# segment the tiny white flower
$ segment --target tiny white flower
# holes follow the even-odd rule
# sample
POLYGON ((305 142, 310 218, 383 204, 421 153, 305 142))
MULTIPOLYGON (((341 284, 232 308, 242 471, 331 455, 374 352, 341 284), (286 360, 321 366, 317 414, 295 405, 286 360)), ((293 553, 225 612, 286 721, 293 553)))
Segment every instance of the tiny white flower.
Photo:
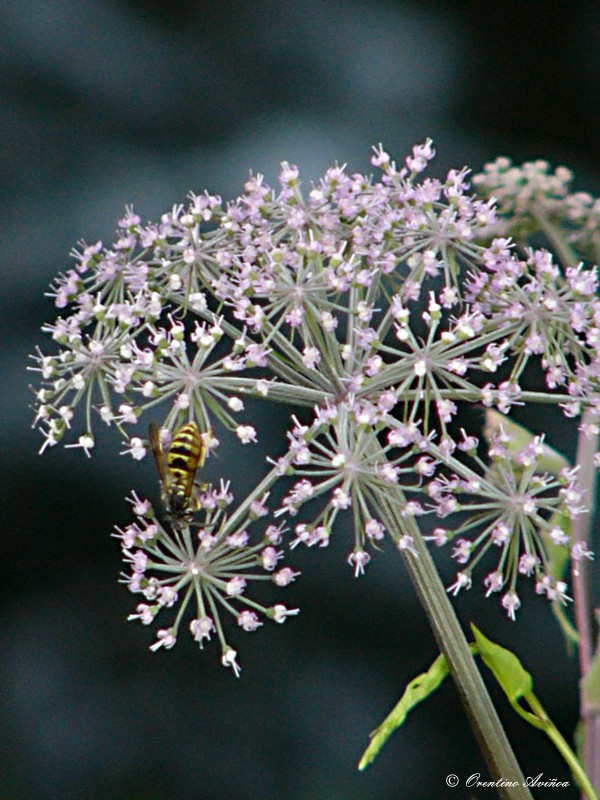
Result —
POLYGON ((255 429, 253 426, 245 425, 239 425, 235 431, 237 436, 243 445, 244 444, 253 443, 257 441, 257 434, 255 429))

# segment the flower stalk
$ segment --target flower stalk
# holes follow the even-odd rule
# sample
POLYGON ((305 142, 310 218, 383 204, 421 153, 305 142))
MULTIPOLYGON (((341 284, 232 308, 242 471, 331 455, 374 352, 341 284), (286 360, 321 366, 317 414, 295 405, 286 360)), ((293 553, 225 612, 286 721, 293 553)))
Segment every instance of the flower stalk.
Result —
MULTIPOLYGON (((573 536, 576 542, 584 542, 590 539, 597 494, 597 471, 594 465, 594 456, 598 449, 598 433, 590 434, 590 429, 596 424, 591 414, 585 412, 582 418, 579 437, 576 462, 579 472, 579 483, 590 508, 590 514, 579 516, 573 523, 573 536)), ((571 569, 576 627, 579 634, 579 658, 581 678, 585 679, 591 667, 595 647, 594 622, 592 615, 590 579, 588 562, 573 561, 571 569)), ((586 702, 585 692, 581 692, 580 701, 580 710, 582 725, 583 749, 583 762, 590 780, 596 791, 600 794, 600 760, 597 755, 600 750, 600 715, 599 710, 586 702)))
POLYGON ((398 512, 399 504, 387 496, 378 498, 385 511, 382 516, 391 530, 400 530, 408 528, 411 532, 413 549, 403 549, 401 553, 411 579, 430 624, 441 653, 446 657, 464 709, 493 779, 506 781, 516 785, 499 787, 500 795, 508 800, 531 800, 531 794, 525 783, 524 777, 476 664, 468 643, 430 553, 417 527, 409 520, 400 518, 398 512))

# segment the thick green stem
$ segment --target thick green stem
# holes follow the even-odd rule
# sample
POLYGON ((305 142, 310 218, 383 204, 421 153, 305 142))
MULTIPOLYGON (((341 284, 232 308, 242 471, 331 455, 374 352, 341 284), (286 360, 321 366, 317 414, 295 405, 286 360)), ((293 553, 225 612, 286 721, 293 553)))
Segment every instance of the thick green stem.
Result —
POLYGON ((471 653, 468 643, 426 544, 413 520, 400 518, 401 501, 391 503, 387 491, 380 496, 382 516, 391 531, 410 531, 414 541, 414 554, 407 550, 402 551, 409 574, 428 618, 440 650, 446 657, 463 705, 490 772, 495 780, 515 783, 515 786, 499 787, 500 796, 508 800, 532 800, 523 775, 471 653))
MULTIPOLYGON (((581 678, 585 678, 590 667, 594 653, 594 635, 591 606, 591 595, 588 563, 586 559, 572 562, 572 580, 576 626, 580 636, 579 655, 581 678)), ((582 431, 579 436, 577 459, 579 487, 583 493, 585 502, 590 512, 574 519, 572 528, 574 541, 589 543, 596 502, 597 475, 593 460, 598 447, 598 436, 588 436, 582 431)), ((600 716, 596 708, 587 705, 583 691, 580 698, 580 710, 583 733, 583 764, 594 787, 600 794, 600 716)), ((582 429, 597 422, 595 418, 589 411, 583 414, 582 429)))

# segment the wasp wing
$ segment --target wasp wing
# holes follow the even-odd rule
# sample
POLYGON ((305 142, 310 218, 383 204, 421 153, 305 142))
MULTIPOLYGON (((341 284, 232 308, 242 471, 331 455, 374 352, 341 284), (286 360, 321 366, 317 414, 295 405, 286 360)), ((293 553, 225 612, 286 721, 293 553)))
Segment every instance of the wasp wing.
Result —
POLYGON ((167 495, 169 484, 169 479, 165 456, 162 446, 160 436, 160 428, 152 421, 149 426, 149 439, 152 449, 162 485, 163 493, 167 495))

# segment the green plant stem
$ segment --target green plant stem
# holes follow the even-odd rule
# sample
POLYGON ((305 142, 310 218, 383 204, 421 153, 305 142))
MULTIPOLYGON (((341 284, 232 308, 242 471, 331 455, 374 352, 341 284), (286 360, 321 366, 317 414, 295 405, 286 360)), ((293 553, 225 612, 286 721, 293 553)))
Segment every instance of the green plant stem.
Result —
POLYGON ((564 232, 553 223, 548 217, 545 209, 540 205, 533 209, 533 215, 543 233, 548 237, 554 251, 559 257, 564 266, 576 266, 581 260, 577 253, 568 242, 564 232))
POLYGON ((543 730, 553 743, 569 767, 583 794, 589 800, 598 800, 598 796, 588 775, 567 742, 549 718, 536 696, 532 693, 527 693, 524 697, 538 721, 535 725, 543 730))
MULTIPOLYGON (((576 626, 580 636, 579 656, 581 680, 586 676, 593 657, 594 649, 594 630, 592 622, 592 610, 589 571, 587 560, 572 563, 572 579, 576 626)), ((598 449, 598 436, 589 438, 580 433, 576 461, 579 471, 579 485, 584 494, 584 500, 590 509, 588 515, 581 515, 573 521, 573 537, 575 541, 589 542, 596 502, 597 476, 593 461, 594 454, 598 449)), ((600 716, 597 711, 587 706, 583 692, 580 694, 580 710, 583 733, 583 764, 596 791, 600 794, 600 716)), ((578 253, 569 244, 564 232, 549 219, 544 209, 541 207, 534 210, 535 218, 561 260, 564 266, 574 266, 581 260, 578 253)), ((582 417, 582 424, 595 423, 596 419, 587 410, 582 417)))
POLYGON ((503 780, 518 784, 513 787, 499 787, 500 796, 508 800, 531 800, 531 794, 525 784, 525 780, 472 655, 468 643, 428 549, 413 519, 401 518, 399 513, 403 503, 401 493, 394 497, 394 488, 380 491, 379 500, 383 520, 391 532, 409 532, 414 541, 415 554, 407 550, 402 551, 409 574, 428 618, 440 650, 446 657, 463 705, 490 772, 495 780, 503 780))
MULTIPOLYGON (((592 618, 589 567, 587 559, 572 562, 572 580, 576 626, 580 636, 579 649, 580 670, 582 679, 586 676, 594 655, 594 636, 592 618)), ((589 542, 595 507, 597 474, 593 461, 594 455, 598 448, 598 436, 589 438, 580 432, 578 444, 577 459, 579 486, 584 494, 584 501, 589 508, 589 513, 578 517, 573 522, 572 529, 574 541, 589 542)), ((580 710, 583 732, 583 761, 585 768, 596 791, 600 793, 600 716, 597 709, 588 707, 583 691, 580 696, 580 710)), ((582 421, 583 426, 596 422, 588 410, 583 416, 582 421)))

